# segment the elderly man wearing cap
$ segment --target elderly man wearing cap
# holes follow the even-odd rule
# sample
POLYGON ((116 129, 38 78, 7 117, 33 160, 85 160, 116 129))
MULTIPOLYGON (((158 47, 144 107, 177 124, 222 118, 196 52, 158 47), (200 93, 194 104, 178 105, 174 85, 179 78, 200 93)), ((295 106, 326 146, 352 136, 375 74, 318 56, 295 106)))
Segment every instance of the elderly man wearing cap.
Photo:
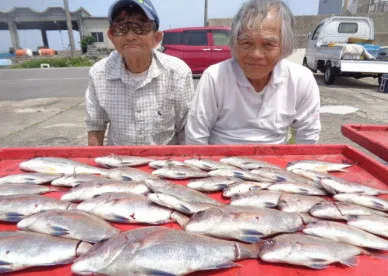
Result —
POLYGON ((108 145, 156 145, 179 144, 184 142, 184 128, 191 99, 194 91, 191 70, 184 62, 177 58, 160 53, 154 49, 162 39, 162 33, 158 31, 159 25, 159 18, 153 4, 148 0, 120 0, 111 5, 108 16, 110 24, 108 35, 116 50, 108 57, 95 64, 91 69, 89 75, 89 84, 86 93, 86 120, 88 135, 88 145, 93 146, 102 146, 106 129, 109 123, 108 138, 108 145))
POLYGON ((290 127, 294 128, 297 143, 313 144, 318 141, 321 126, 319 113, 320 103, 319 89, 312 73, 306 68, 284 59, 293 52, 294 42, 294 35, 292 31, 294 20, 292 13, 282 0, 251 0, 243 5, 232 22, 230 43, 233 58, 210 67, 205 71, 199 83, 193 100, 186 127, 186 143, 191 144, 280 144, 287 143, 287 135, 290 127))

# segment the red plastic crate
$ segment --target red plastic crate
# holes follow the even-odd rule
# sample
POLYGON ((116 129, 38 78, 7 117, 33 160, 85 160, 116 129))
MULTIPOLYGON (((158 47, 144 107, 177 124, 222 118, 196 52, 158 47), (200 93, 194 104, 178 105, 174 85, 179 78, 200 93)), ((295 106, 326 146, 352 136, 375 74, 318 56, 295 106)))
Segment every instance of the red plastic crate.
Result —
POLYGON ((341 129, 344 136, 365 148, 377 156, 388 162, 388 125, 355 125, 349 124, 347 125, 343 125, 341 129))
MULTIPOLYGON (((226 156, 247 156, 276 164, 284 168, 288 162, 298 160, 309 159, 336 162, 343 162, 355 164, 346 171, 332 174, 342 178, 378 188, 386 189, 388 182, 388 167, 371 158, 354 148, 344 145, 269 145, 261 146, 246 145, 242 146, 155 146, 133 147, 72 147, 40 148, 16 148, 0 149, 0 176, 19 173, 18 163, 34 157, 62 157, 97 166, 94 161, 95 157, 111 154, 130 155, 154 157, 156 159, 170 159, 183 160, 192 157, 204 157, 216 160, 226 156)), ((223 275, 227 276, 256 275, 302 275, 306 276, 311 275, 317 276, 324 275, 355 275, 359 276, 372 275, 388 275, 388 260, 365 256, 360 256, 358 265, 352 268, 337 264, 323 270, 315 270, 303 267, 280 264, 271 264, 256 260, 248 260, 237 262, 242 267, 213 271, 198 272, 190 275, 223 275)), ((56 276, 71 275, 71 265, 34 268, 7 274, 12 275, 56 276)), ((9 223, 0 223, 0 231, 17 230, 15 224, 9 223)), ((144 226, 139 225, 113 224, 123 230, 128 230, 144 226)), ((230 201, 222 198, 221 193, 215 193, 210 196, 226 203, 230 201)), ((52 197, 59 198, 63 192, 45 194, 52 197)), ((180 229, 178 225, 171 223, 163 226, 180 229)), ((146 165, 138 168, 148 171, 153 170, 146 165)), ((178 184, 184 184, 188 181, 172 181, 178 184)))

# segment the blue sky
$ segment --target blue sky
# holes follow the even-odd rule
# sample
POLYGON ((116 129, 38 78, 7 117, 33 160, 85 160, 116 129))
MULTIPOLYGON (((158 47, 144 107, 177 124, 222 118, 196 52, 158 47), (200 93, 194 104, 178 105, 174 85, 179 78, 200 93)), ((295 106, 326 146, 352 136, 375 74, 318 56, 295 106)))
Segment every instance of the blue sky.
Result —
MULTIPOLYGON (((204 0, 152 0, 161 20, 161 30, 172 28, 196 26, 203 26, 204 0)), ((226 18, 233 17, 238 10, 242 3, 248 0, 208 0, 208 18, 226 18)), ((29 7, 37 11, 42 11, 49 7, 54 7, 63 6, 63 0, 40 0, 36 1, 26 0, 14 0, 10 1, 0 0, 0 11, 10 10, 15 7, 29 7)), ((93 16, 106 16, 110 5, 115 1, 113 0, 98 1, 94 0, 68 0, 71 11, 77 10, 79 7, 83 7, 93 16)), ((285 0, 295 15, 312 15, 317 14, 319 0, 285 0)), ((19 31, 19 35, 21 47, 36 50, 37 46, 42 45, 42 41, 40 31, 19 31)), ((62 50, 69 46, 67 31, 57 32, 57 31, 48 32, 48 38, 51 48, 58 50, 62 50)), ((10 36, 8 31, 0 31, 0 51, 7 51, 11 44, 10 36)), ((76 43, 76 47, 79 48, 79 33, 75 31, 74 36, 76 43)))

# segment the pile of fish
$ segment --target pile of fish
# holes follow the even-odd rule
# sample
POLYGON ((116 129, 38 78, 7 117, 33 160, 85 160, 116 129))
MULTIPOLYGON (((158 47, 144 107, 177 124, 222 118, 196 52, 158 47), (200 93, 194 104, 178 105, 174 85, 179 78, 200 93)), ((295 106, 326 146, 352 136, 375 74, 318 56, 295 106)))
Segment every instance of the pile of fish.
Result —
POLYGON ((258 259, 264 262, 304 266, 315 269, 324 269, 335 262, 348 266, 357 266, 357 255, 368 255, 378 258, 387 258, 388 244, 388 200, 381 195, 388 194, 388 190, 375 188, 363 183, 356 183, 334 176, 329 172, 342 172, 354 165, 310 160, 291 161, 285 168, 257 159, 234 156, 216 160, 200 158, 181 160, 159 160, 143 157, 110 155, 96 158, 94 166, 63 158, 39 157, 22 162, 19 166, 25 173, 0 177, 0 221, 16 224, 18 231, 0 231, 0 273, 16 271, 32 267, 72 264, 72 272, 77 275, 186 275, 196 271, 224 269, 241 266, 235 262, 245 259, 258 259), (136 224, 136 229, 123 232, 119 225, 111 223, 136 224), (167 223, 175 223, 180 226, 180 230, 160 226, 167 223), (215 200, 211 193, 222 194, 224 201, 215 200), (59 198, 43 194, 55 192, 59 198), (184 185, 171 182, 186 180, 184 185), (148 167, 145 171, 136 166, 148 167))

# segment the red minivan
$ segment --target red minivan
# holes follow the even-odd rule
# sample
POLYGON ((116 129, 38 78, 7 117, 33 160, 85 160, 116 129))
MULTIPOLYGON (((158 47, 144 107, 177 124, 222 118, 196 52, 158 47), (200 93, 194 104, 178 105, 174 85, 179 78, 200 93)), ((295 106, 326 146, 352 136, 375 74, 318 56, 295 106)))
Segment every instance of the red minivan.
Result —
POLYGON ((231 58, 231 51, 229 45, 230 31, 230 27, 216 26, 209 26, 207 27, 196 27, 184 28, 165 30, 162 45, 162 52, 179 58, 186 62, 191 69, 193 74, 202 74, 205 69, 212 65, 231 58))

